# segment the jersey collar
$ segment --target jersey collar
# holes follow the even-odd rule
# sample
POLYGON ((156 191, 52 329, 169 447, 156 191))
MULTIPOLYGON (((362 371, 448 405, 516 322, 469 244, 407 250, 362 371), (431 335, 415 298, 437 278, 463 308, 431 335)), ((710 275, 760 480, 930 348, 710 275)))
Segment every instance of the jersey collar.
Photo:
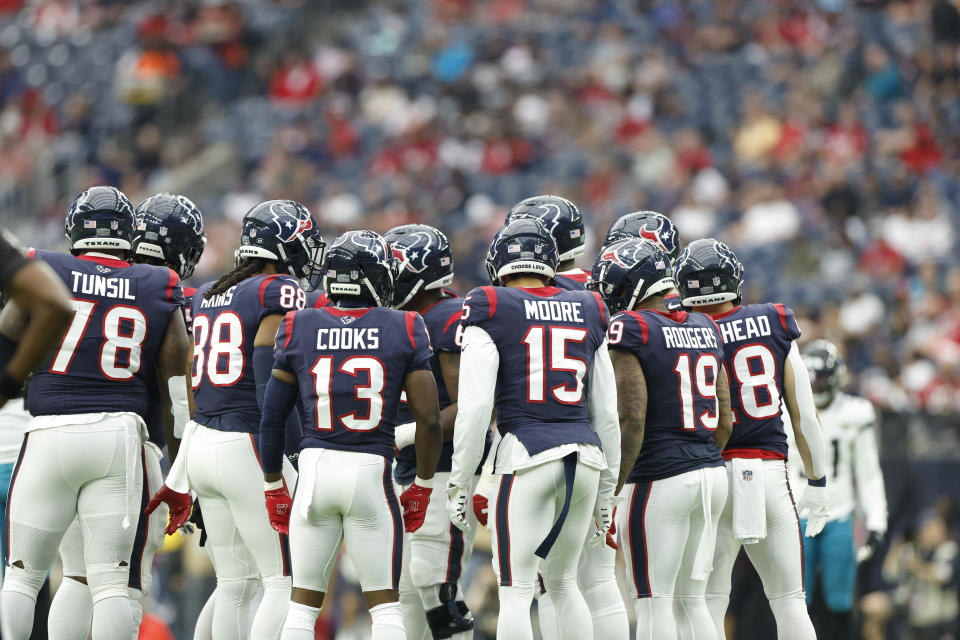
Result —
POLYGON ((371 311, 374 307, 342 308, 331 305, 330 305, 319 308, 337 317, 343 317, 348 316, 356 318, 363 317, 367 312, 371 311))
POLYGON ((523 291, 528 292, 540 297, 550 297, 563 290, 562 288, 547 286, 541 287, 532 287, 528 288, 522 287, 517 287, 523 291))
POLYGON ((688 312, 684 310, 663 311, 657 310, 650 310, 678 323, 682 323, 686 320, 688 316, 688 312))
POLYGON ((129 267, 130 263, 127 262, 109 255, 96 252, 90 252, 75 256, 81 260, 96 263, 100 265, 115 268, 122 268, 129 267))
POLYGON ((731 309, 725 312, 714 314, 707 314, 715 320, 725 318, 731 315, 740 309, 740 305, 736 305, 731 309))

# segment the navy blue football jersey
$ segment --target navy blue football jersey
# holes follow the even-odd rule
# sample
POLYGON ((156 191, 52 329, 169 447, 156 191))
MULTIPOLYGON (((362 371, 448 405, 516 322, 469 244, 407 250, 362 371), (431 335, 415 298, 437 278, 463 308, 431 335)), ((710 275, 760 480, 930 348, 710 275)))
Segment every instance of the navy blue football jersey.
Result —
POLYGON ((585 286, 590 274, 582 269, 574 269, 567 272, 559 273, 555 276, 556 286, 563 289, 573 291, 584 290, 585 286))
MULTIPOLYGON (((459 352, 460 348, 456 340, 463 300, 455 296, 446 296, 427 309, 421 312, 434 352, 430 362, 437 384, 439 404, 441 410, 451 404, 437 354, 439 352, 459 352)), ((416 457, 415 446, 411 445, 400 450, 397 456, 397 464, 395 468, 395 478, 400 485, 412 484, 416 474, 416 457)), ((436 471, 448 473, 451 469, 453 447, 452 442, 444 442, 436 471)), ((404 424, 415 421, 407 406, 404 394, 398 411, 397 424, 404 424)))
POLYGON ((531 455, 568 443, 587 443, 599 446, 600 442, 588 419, 586 404, 589 375, 596 352, 604 340, 607 327, 606 309, 598 294, 586 290, 569 291, 556 287, 525 288, 488 286, 473 289, 464 301, 462 323, 464 327, 476 326, 487 332, 497 346, 500 360, 495 398, 497 427, 501 435, 513 432, 531 455))
POLYGON ((730 387, 734 429, 723 453, 725 458, 740 457, 760 457, 786 459, 787 445, 781 413, 781 399, 783 387, 783 372, 791 345, 801 334, 793 312, 783 304, 755 304, 735 307, 727 312, 713 317, 721 332, 730 387))
POLYGON ((87 255, 76 256, 48 251, 36 251, 35 256, 50 265, 71 292, 75 314, 58 347, 33 376, 28 397, 28 409, 33 416, 111 412, 134 412, 147 420, 149 389, 155 387, 156 357, 173 313, 178 313, 184 301, 179 278, 176 273, 165 267, 129 263, 118 259, 87 255))
POLYGON ((306 418, 300 448, 316 447, 378 454, 390 459, 394 456, 394 428, 397 423, 397 411, 407 373, 418 370, 429 370, 433 353, 423 320, 419 314, 380 307, 349 309, 328 306, 318 309, 307 309, 286 315, 278 330, 274 353, 274 367, 296 374, 306 418))
POLYGON ((321 289, 317 289, 306 294, 306 308, 321 308, 329 305, 330 301, 325 292, 321 289))
POLYGON ((254 341, 263 317, 304 308, 305 294, 295 279, 288 275, 258 275, 246 279, 224 292, 207 300, 202 296, 213 285, 209 282, 198 289, 192 303, 194 347, 192 382, 196 404, 194 419, 199 424, 219 430, 258 433, 260 417, 253 366, 254 341))
POLYGON ((723 466, 723 459, 712 436, 719 423, 719 407, 716 386, 723 360, 723 350, 719 330, 709 317, 703 314, 677 311, 665 313, 649 310, 619 312, 611 320, 608 335, 610 349, 623 349, 637 357, 644 373, 648 398, 642 449, 627 478, 627 482, 649 482, 710 466, 723 466))

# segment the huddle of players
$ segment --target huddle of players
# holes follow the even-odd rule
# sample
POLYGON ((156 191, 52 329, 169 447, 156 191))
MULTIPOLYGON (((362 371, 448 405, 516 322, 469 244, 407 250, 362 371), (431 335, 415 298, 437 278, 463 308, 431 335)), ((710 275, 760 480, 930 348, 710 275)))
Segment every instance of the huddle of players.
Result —
POLYGON ((584 251, 583 218, 572 202, 553 196, 530 197, 513 208, 486 256, 491 283, 460 298, 445 288, 453 278, 453 258, 444 234, 426 225, 404 225, 384 234, 353 230, 338 237, 327 250, 306 207, 291 201, 264 201, 246 214, 234 270, 185 298, 179 280, 190 275, 204 244, 201 213, 185 198, 162 193, 134 208, 115 188, 94 187, 77 198, 66 220, 72 255, 37 252, 73 291, 76 314, 58 349, 34 376, 28 404, 32 418, 10 489, 2 627, 6 638, 28 638, 36 593, 58 547, 69 570, 51 612, 52 637, 105 638, 136 638, 140 606, 169 506, 168 534, 185 524, 196 494, 218 583, 197 624, 194 638, 311 638, 333 564, 344 542, 370 607, 373 639, 471 637, 473 624, 458 586, 478 523, 487 521, 487 495, 476 487, 483 460, 495 476, 490 519, 501 604, 497 638, 532 638, 528 610, 536 594, 545 638, 627 638, 627 616, 614 576, 615 532, 624 544, 628 581, 638 614, 638 638, 722 638, 732 565, 742 543, 760 574, 782 638, 814 638, 805 607, 799 520, 787 482, 781 399, 789 412, 809 485, 798 508, 807 515, 807 535, 816 535, 827 517, 823 442, 792 312, 781 304, 739 306, 743 267, 725 244, 707 238, 678 251, 676 230, 666 217, 647 211, 617 220, 589 277, 572 263, 584 251), (158 461, 165 442, 174 462, 162 486, 158 461), (264 593, 249 630, 249 611, 259 589, 264 593), (194 349, 190 353, 184 316, 192 321, 194 349))

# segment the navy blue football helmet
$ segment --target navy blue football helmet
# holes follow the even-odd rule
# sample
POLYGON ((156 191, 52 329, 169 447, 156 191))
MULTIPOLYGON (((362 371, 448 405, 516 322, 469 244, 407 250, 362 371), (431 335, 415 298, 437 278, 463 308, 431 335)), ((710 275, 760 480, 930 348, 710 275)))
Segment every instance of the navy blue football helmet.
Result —
POLYGON ((73 201, 66 219, 65 229, 72 253, 76 253, 83 250, 104 249, 130 251, 134 233, 135 221, 134 209, 128 198, 118 189, 108 186, 93 186, 82 193, 73 201))
POLYGON ((237 262, 247 258, 260 258, 278 262, 286 272, 301 280, 305 290, 312 291, 317 287, 323 274, 321 266, 325 244, 313 218, 308 210, 301 204, 291 200, 269 200, 256 205, 244 216, 240 248, 234 253, 237 262))
POLYGON ((554 280, 559 259, 556 242, 547 229, 536 218, 520 217, 505 224, 494 237, 489 248, 486 260, 486 269, 493 285, 501 287, 503 276, 518 274, 524 274, 545 276, 550 282, 554 280))
POLYGON ((421 224, 408 224, 393 228, 385 234, 384 238, 390 246, 393 256, 398 262, 398 273, 393 296, 393 307, 402 308, 421 290, 442 289, 453 281, 453 259, 449 241, 443 233, 432 226, 421 224))
POLYGON ((743 266, 732 250, 723 243, 712 238, 693 241, 681 252, 674 266, 678 290, 684 306, 700 306, 732 301, 736 304, 740 304, 744 271, 743 266))
POLYGON ((665 251, 672 262, 675 262, 680 252, 678 232, 671 220, 662 214, 652 211, 639 211, 624 215, 615 221, 608 230, 604 243, 605 246, 627 238, 639 238, 651 241, 665 251))
POLYGON ((376 306, 391 306, 397 274, 397 262, 389 246, 384 238, 375 232, 367 230, 355 230, 346 232, 337 237, 328 250, 323 265, 323 287, 331 301, 335 302, 343 298, 352 298, 361 300, 376 306))
POLYGON ((624 310, 632 310, 636 304, 655 294, 674 288, 673 270, 668 256, 660 247, 650 241, 634 238, 629 238, 605 247, 595 262, 587 288, 599 292, 612 314, 624 310))
POLYGON ((133 256, 143 256, 160 260, 177 272, 183 280, 191 276, 203 252, 206 242, 202 215, 198 208, 185 196, 166 193, 160 193, 143 200, 137 207, 135 211, 137 222, 132 247, 133 256))
POLYGON ((585 252, 585 234, 583 217, 576 205, 564 198, 552 195, 540 195, 525 199, 513 206, 507 216, 505 224, 522 217, 536 218, 549 231, 556 241, 560 262, 576 258, 585 252))
POLYGON ((842 386, 846 371, 842 357, 834 344, 824 339, 817 339, 807 345, 801 353, 811 377, 815 405, 820 409, 824 409, 830 405, 836 394, 842 386))

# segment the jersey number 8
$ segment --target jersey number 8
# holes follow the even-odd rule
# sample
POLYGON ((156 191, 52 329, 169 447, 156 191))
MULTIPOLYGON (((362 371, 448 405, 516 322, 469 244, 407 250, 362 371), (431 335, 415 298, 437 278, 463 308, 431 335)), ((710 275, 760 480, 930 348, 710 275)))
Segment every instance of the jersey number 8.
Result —
MULTIPOLYGON (((139 372, 141 364, 142 345, 147 333, 147 318, 139 308, 122 305, 116 305, 107 310, 103 317, 103 342, 100 349, 99 360, 99 367, 104 376, 110 380, 123 381, 130 380, 139 372), (120 354, 126 353, 126 364, 122 364, 120 354)), ((75 312, 71 323, 63 338, 50 367, 52 373, 67 374, 77 349, 82 341, 97 306, 96 302, 73 299, 71 304, 75 312)))

